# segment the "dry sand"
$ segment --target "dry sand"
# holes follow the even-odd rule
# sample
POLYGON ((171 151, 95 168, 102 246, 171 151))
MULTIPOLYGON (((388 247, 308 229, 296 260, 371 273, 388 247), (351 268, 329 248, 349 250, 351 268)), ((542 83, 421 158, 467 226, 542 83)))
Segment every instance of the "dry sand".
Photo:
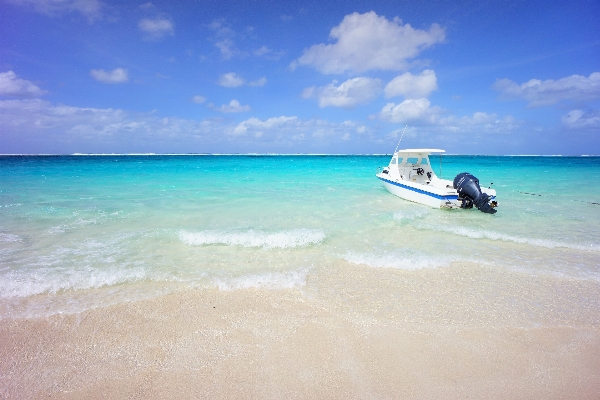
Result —
POLYGON ((470 265, 456 265, 445 270, 401 271, 366 268, 342 264, 312 271, 305 287, 300 290, 247 289, 227 292, 210 289, 188 289, 157 298, 94 309, 77 314, 0 321, 0 398, 115 398, 266 398, 271 399, 296 398, 383 399, 387 398, 600 399, 600 329, 598 321, 599 285, 593 282, 538 278, 470 265))

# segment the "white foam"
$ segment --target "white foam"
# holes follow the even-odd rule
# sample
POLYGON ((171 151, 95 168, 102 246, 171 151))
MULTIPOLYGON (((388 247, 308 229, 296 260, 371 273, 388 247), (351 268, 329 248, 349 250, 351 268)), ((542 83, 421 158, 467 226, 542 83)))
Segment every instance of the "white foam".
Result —
POLYGON ((399 269, 411 271, 416 270, 437 268, 450 266, 451 262, 459 260, 452 260, 445 258, 428 255, 408 250, 404 251, 398 250, 393 252, 384 251, 379 253, 363 253, 349 252, 341 256, 342 259, 354 264, 366 265, 375 268, 386 268, 399 269))
POLYGON ((301 247, 321 243, 325 238, 324 232, 320 230, 308 229, 294 229, 292 230, 285 230, 271 233, 257 230, 237 231, 208 230, 197 232, 180 231, 179 238, 183 243, 194 246, 220 244, 231 246, 274 248, 290 248, 301 247))
POLYGON ((62 291, 93 289, 146 279, 146 271, 140 266, 131 267, 122 265, 109 268, 96 268, 92 267, 70 268, 59 267, 30 269, 17 271, 9 271, 0 276, 0 298, 23 297, 41 294, 55 294, 62 291))
POLYGON ((443 226, 423 225, 423 227, 434 230, 450 233, 475 239, 484 239, 506 241, 521 244, 526 244, 538 247, 551 248, 567 248, 576 250, 593 251, 600 251, 600 246, 592 243, 586 244, 576 244, 543 239, 531 238, 509 235, 497 232, 483 230, 459 226, 455 226, 451 227, 447 226, 443 226))
POLYGON ((261 274, 246 275, 238 277, 227 279, 218 278, 214 279, 214 283, 218 286, 219 290, 225 291, 229 291, 254 288, 267 289, 293 289, 305 286, 309 269, 300 269, 298 270, 283 272, 272 272, 261 274))
POLYGON ((3 243, 21 242, 23 240, 17 235, 4 233, 0 233, 0 242, 3 243))

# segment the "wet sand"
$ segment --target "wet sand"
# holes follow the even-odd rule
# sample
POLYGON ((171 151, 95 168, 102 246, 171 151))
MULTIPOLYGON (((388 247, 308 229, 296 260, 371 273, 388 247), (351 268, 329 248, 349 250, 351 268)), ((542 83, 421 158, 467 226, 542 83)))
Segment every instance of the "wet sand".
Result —
POLYGON ((311 271, 305 287, 300 290, 251 289, 231 291, 211 289, 187 289, 157 298, 90 310, 77 314, 0 321, 0 398, 268 398, 486 398, 497 399, 566 398, 589 399, 600 398, 600 364, 599 283, 588 281, 538 277, 466 264, 438 270, 404 271, 369 268, 340 263, 311 271))

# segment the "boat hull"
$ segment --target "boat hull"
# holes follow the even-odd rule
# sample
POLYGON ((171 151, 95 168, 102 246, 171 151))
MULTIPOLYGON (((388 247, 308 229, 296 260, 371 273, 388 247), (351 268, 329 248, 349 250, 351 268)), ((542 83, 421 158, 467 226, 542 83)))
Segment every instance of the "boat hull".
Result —
POLYGON ((389 192, 403 199, 435 208, 460 208, 460 204, 457 195, 449 195, 434 187, 421 185, 403 181, 395 181, 378 176, 378 178, 389 192))

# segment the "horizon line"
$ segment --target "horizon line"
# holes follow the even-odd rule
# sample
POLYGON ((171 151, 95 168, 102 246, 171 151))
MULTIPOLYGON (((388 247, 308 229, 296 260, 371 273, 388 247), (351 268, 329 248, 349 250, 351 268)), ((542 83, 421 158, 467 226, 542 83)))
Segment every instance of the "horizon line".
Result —
MULTIPOLYGON (((36 153, 1 153, 0 156, 392 156, 392 153, 152 153, 147 153, 36 153)), ((581 155, 572 155, 556 154, 552 155, 536 154, 505 154, 501 155, 485 154, 469 154, 447 153, 443 156, 475 156, 498 157, 600 157, 600 154, 594 155, 583 154, 581 155)))

